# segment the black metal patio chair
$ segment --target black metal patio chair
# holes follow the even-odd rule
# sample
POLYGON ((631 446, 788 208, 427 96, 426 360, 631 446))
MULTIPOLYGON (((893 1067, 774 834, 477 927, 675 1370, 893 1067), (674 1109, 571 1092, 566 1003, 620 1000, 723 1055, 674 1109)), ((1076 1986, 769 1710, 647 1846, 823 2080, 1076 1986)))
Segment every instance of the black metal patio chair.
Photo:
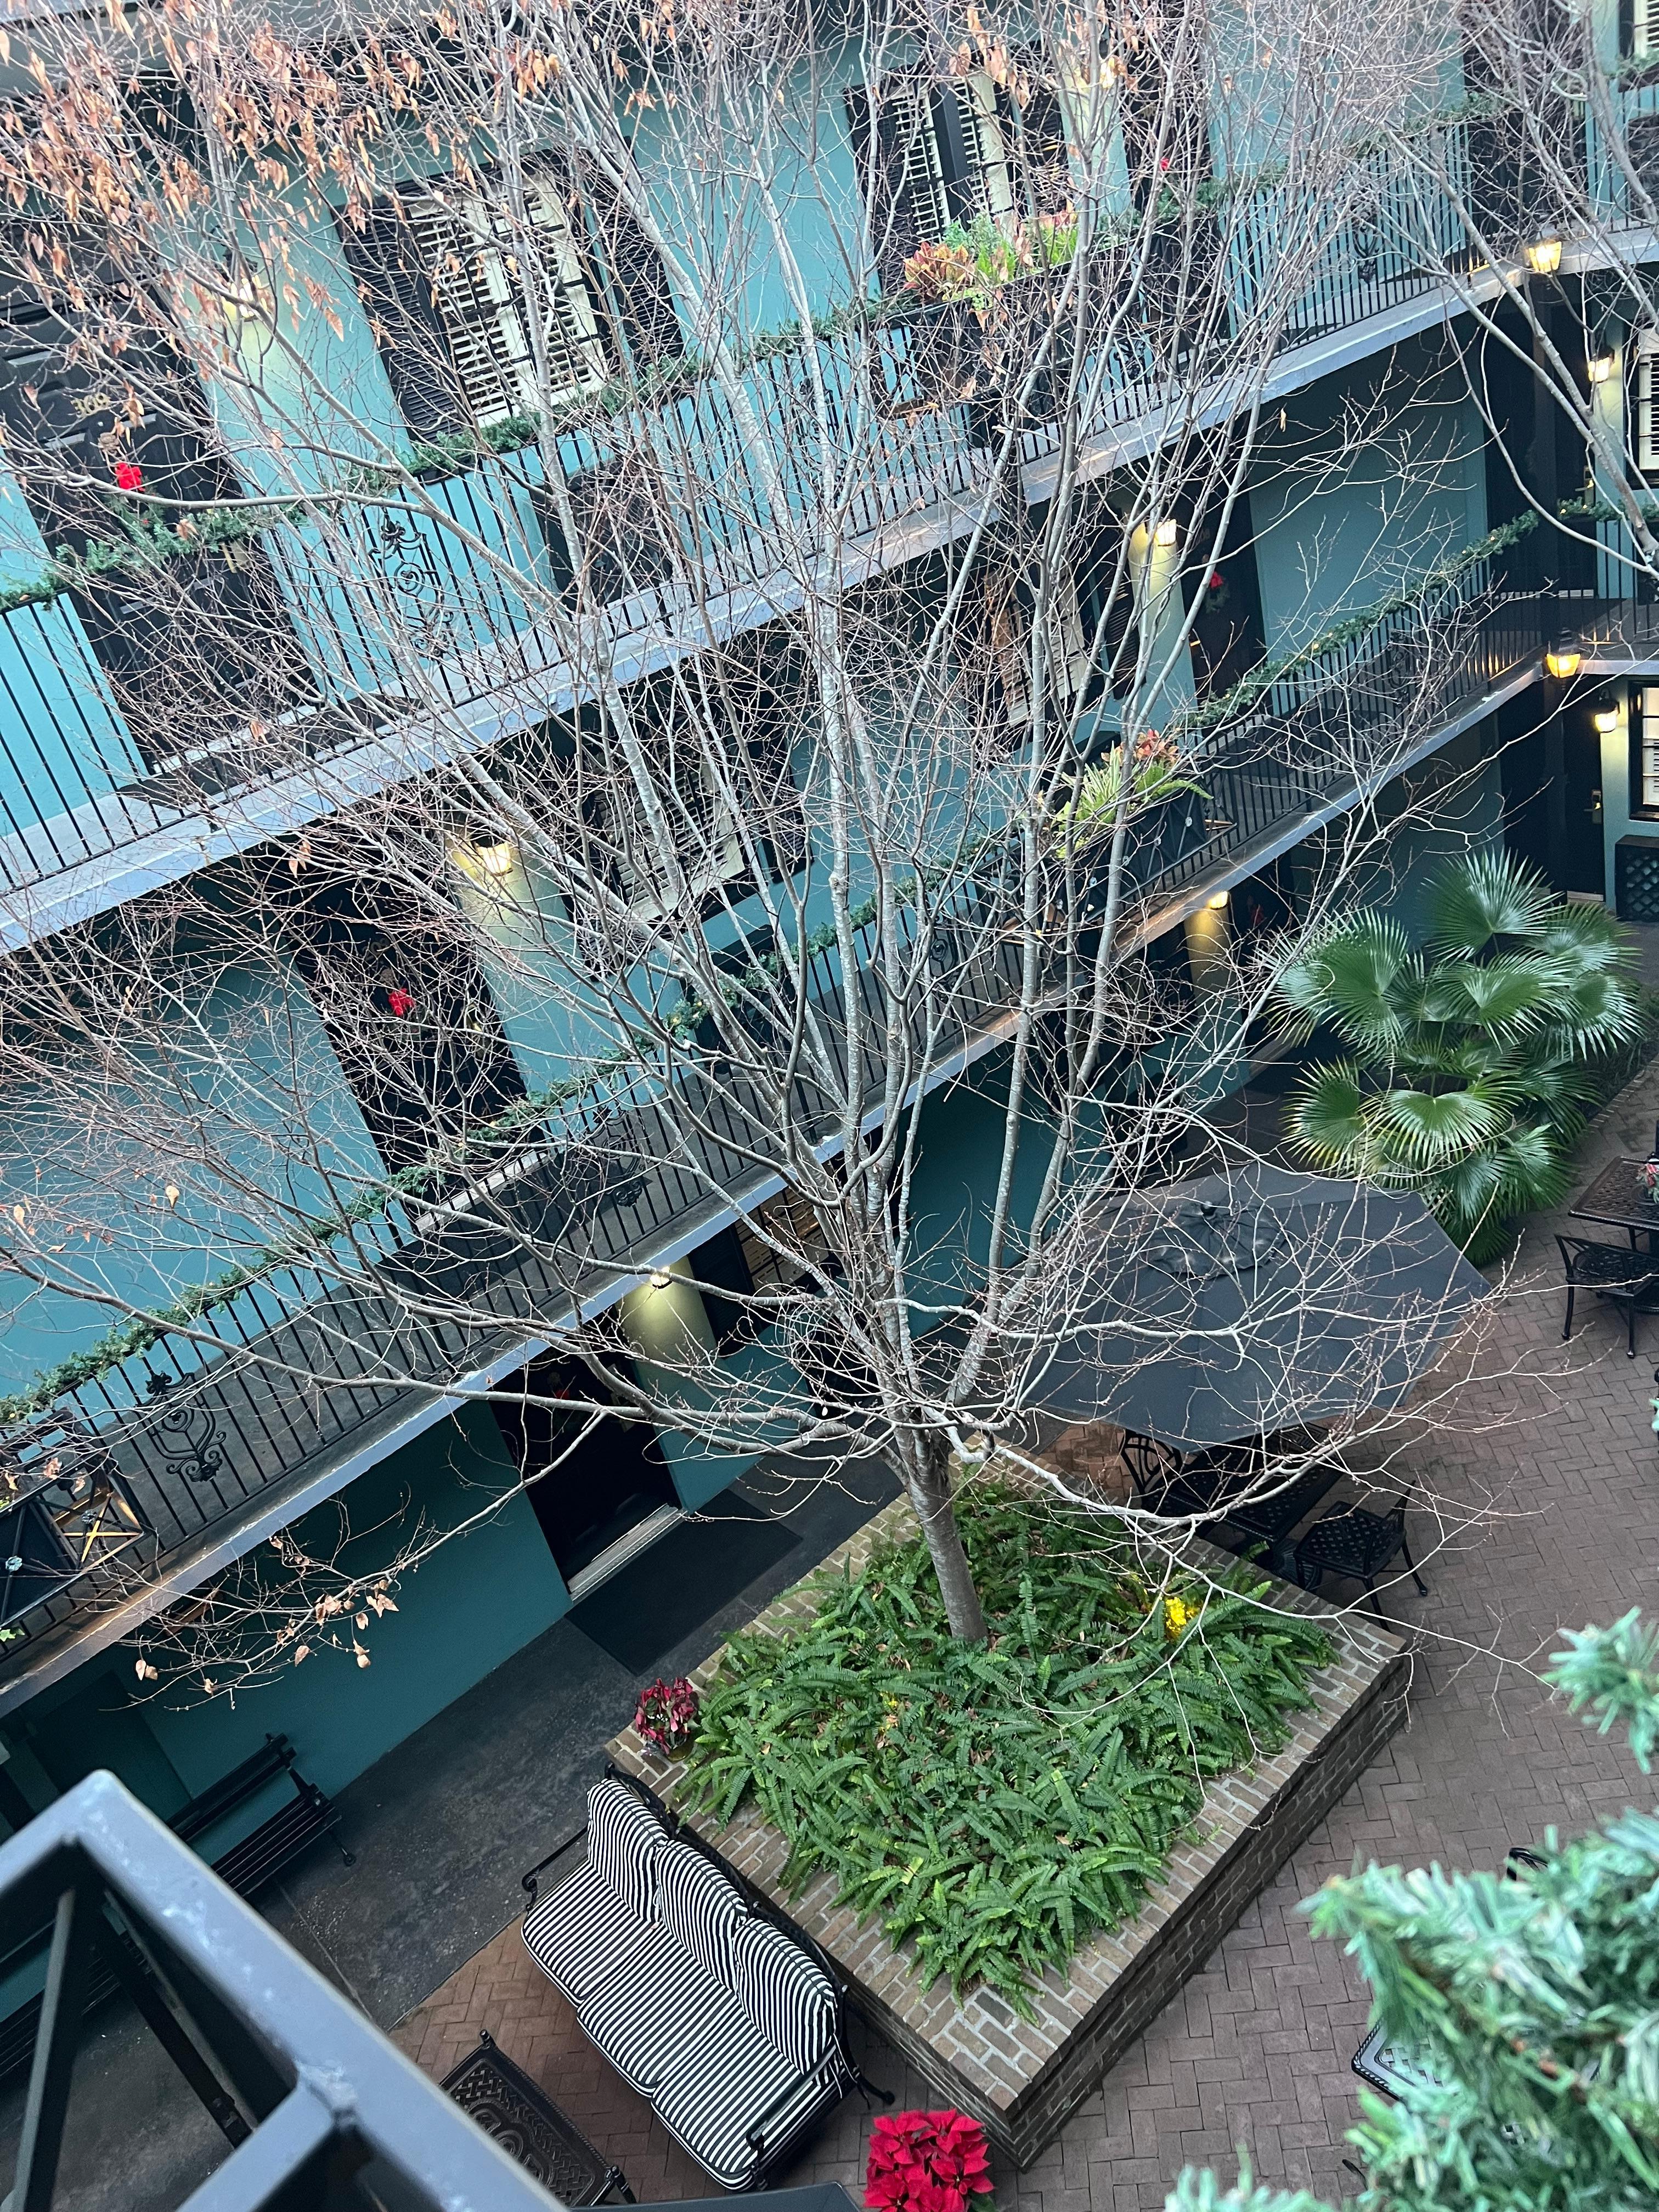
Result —
POLYGON ((1635 1323, 1641 1299, 1659 1286, 1659 1257, 1584 1238, 1556 1235, 1564 1263, 1567 1296, 1562 1340, 1571 1338, 1577 1291, 1583 1288, 1625 1308, 1627 1328, 1627 1357, 1636 1357, 1635 1323))
POLYGON ((1401 1555, 1419 1592, 1426 1596, 1427 1588, 1411 1555, 1406 1528, 1406 1516, 1412 1493, 1410 1489, 1398 1498, 1387 1514, 1377 1514, 1352 1501, 1336 1505, 1316 1521, 1295 1545, 1292 1555, 1294 1578, 1302 1588, 1316 1589, 1327 1574, 1363 1583, 1379 1619, 1382 1609, 1375 1583, 1397 1554, 1401 1555))
POLYGON ((1127 1429, 1123 1434, 1120 1449, 1121 1457, 1130 1475, 1135 1492, 1146 1501, 1156 1499, 1180 1476, 1183 1466, 1182 1455, 1157 1438, 1127 1429))

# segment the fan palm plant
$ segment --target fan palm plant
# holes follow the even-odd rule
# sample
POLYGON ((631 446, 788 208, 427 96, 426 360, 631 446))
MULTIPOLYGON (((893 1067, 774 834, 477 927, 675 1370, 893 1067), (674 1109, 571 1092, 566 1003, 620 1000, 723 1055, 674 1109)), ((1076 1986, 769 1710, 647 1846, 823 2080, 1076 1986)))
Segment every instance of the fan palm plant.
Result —
POLYGON ((1556 1202, 1565 1193, 1572 1146, 1599 1091, 1598 1075, 1610 1052, 1639 1034, 1644 1018, 1632 944, 1601 906, 1567 902, 1507 854, 1474 853, 1449 866, 1431 885, 1420 945, 1395 916, 1370 908, 1356 911, 1285 968, 1274 988, 1282 1031, 1303 1042, 1323 1029, 1340 1040, 1345 1056, 1309 1067, 1289 1101, 1287 1140, 1297 1155, 1328 1170, 1421 1191, 1443 1225, 1477 1261, 1497 1255, 1516 1213, 1556 1202))

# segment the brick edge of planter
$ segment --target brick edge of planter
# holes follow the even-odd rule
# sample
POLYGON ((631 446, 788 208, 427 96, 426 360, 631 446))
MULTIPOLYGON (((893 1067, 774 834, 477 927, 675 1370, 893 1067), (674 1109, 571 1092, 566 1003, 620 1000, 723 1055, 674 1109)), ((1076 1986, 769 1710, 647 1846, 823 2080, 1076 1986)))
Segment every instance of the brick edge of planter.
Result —
MULTIPOLYGON (((991 2142, 1021 2167, 1030 2163, 1127 2047, 1143 2033, 1404 1723, 1411 1662, 1398 1638, 1369 1624, 1346 1621, 1308 1594, 1285 1589, 1285 1609, 1328 1616, 1343 1649, 1327 1677, 1364 1677, 1323 1720, 1301 1715, 1298 1739, 1243 1784, 1230 1776, 1210 1786, 1199 1824, 1212 1823, 1208 1843, 1179 1850, 1134 1924, 1079 1953, 1065 1983, 1045 1976, 1048 1990, 1062 2002, 1043 2006, 1051 2027, 1061 2008, 1073 2015, 1046 2056, 1010 2008, 972 1993, 961 2008, 939 1983, 925 1992, 877 1929, 856 1930, 823 1876, 792 1901, 770 1878, 782 1839, 748 1812, 723 1830, 705 1814, 681 1813, 675 1801, 684 1769, 647 1747, 629 1728, 606 1747, 617 1765, 644 1781, 780 1920, 827 1951, 858 2013, 951 2105, 981 2120, 991 2142), (995 2072, 940 2046, 969 2035, 995 2072), (906 2019, 878 1982, 884 1983, 915 2017, 906 2019), (1243 1819, 1238 1798, 1257 1801, 1243 1819), (1078 2011, 1079 1991, 1092 1999, 1078 2011)), ((823 1565, 853 1572, 906 1513, 902 1504, 884 1510, 823 1565)), ((805 1584, 794 1586, 750 1625, 780 1632, 811 1608, 805 1584)), ((1238 1562, 1195 1544, 1195 1555, 1232 1569, 1238 1562)), ((718 1651, 692 1677, 702 1687, 719 1668, 718 1651)))

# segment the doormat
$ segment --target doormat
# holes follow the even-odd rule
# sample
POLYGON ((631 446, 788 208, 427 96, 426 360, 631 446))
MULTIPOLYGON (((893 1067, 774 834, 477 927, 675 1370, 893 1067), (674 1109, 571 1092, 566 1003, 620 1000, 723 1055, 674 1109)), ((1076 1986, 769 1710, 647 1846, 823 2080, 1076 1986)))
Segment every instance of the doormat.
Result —
POLYGON ((708 1518, 682 1522, 574 1607, 566 1618, 631 1673, 644 1674, 671 1649, 714 1616, 799 1544, 796 1535, 736 1491, 727 1490, 700 1510, 708 1518))

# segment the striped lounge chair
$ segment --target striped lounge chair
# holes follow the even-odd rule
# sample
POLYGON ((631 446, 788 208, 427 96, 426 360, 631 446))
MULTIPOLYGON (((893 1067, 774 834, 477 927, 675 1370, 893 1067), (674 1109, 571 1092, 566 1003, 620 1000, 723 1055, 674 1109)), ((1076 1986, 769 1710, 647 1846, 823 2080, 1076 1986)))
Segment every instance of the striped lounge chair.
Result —
POLYGON ((710 1853, 683 1835, 672 1837, 643 1791, 615 1773, 593 1785, 587 1798, 586 1863, 542 1898, 535 1891, 550 1860, 525 1878, 532 1899, 522 1931, 529 1952, 571 2004, 585 2033, 605 2057, 653 2106, 662 2125, 720 2186, 736 2192, 762 2186, 805 2131, 854 2087, 867 2089, 847 2053, 840 1993, 823 1960, 744 1896, 710 1853))

